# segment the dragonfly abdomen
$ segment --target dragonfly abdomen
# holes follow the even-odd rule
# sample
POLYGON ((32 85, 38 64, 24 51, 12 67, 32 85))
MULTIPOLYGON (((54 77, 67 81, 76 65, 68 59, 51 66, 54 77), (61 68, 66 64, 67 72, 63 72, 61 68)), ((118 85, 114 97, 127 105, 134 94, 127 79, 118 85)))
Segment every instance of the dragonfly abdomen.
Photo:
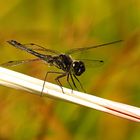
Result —
POLYGON ((25 51, 37 57, 46 61, 47 62, 49 62, 51 60, 52 56, 48 55, 41 54, 29 48, 25 47, 25 45, 23 45, 20 43, 14 40, 9 40, 11 41, 7 41, 8 43, 15 47, 25 51))

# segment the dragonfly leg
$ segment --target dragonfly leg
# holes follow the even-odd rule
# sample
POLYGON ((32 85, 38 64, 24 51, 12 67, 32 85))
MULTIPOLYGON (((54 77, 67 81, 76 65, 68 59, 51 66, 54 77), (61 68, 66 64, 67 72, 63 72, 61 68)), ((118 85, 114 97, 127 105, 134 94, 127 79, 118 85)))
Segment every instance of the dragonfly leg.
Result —
POLYGON ((84 89, 82 84, 78 78, 73 74, 74 78, 77 80, 80 85, 81 89, 85 92, 86 92, 85 89, 84 89))
POLYGON ((66 76, 66 73, 63 73, 63 74, 55 78, 55 80, 61 88, 63 93, 64 93, 64 91, 61 83, 59 79, 66 76))
POLYGON ((75 88, 79 91, 78 89, 72 76, 72 74, 70 74, 71 79, 73 84, 75 88))
POLYGON ((43 96, 43 92, 45 84, 45 83, 47 79, 48 74, 53 73, 57 74, 61 74, 61 75, 65 73, 61 72, 58 72, 52 71, 48 71, 45 76, 42 88, 41 95, 42 96, 43 96))
POLYGON ((70 73, 69 75, 68 73, 67 77, 67 81, 69 85, 72 90, 72 94, 73 92, 73 88, 69 80, 70 73))

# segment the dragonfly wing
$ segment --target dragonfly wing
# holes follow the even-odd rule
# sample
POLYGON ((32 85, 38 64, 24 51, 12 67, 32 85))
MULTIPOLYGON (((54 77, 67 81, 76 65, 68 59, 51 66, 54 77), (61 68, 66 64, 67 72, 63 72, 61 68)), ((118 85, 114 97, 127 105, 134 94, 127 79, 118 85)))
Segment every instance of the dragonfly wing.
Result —
POLYGON ((70 54, 77 53, 83 51, 81 52, 91 49, 101 47, 106 46, 117 43, 124 41, 122 40, 118 40, 116 41, 115 41, 107 43, 97 45, 88 47, 78 48, 72 49, 66 52, 66 54, 70 54))
POLYGON ((0 64, 0 66, 17 66, 18 65, 27 63, 41 60, 42 59, 36 58, 38 59, 31 59, 23 60, 11 61, 5 62, 7 63, 0 64))
POLYGON ((27 43, 29 44, 22 44, 24 45, 28 48, 29 48, 36 51, 40 51, 44 53, 45 54, 46 54, 50 53, 59 55, 61 53, 59 52, 58 51, 45 48, 37 44, 31 43, 27 43))
MULTIPOLYGON (((86 68, 94 68, 102 66, 104 63, 104 61, 102 60, 97 60, 83 59, 78 59, 78 61, 82 61, 85 65, 86 68)), ((77 59, 76 58, 76 60, 77 60, 77 59)))

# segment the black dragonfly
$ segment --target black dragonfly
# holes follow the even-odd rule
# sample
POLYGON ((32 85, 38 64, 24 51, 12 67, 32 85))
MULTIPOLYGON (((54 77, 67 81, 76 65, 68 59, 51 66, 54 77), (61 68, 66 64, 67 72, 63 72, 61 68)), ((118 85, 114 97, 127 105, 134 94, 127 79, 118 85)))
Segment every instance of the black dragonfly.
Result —
POLYGON ((60 75, 56 77, 55 80, 61 88, 63 93, 64 93, 61 82, 60 81, 61 78, 66 76, 67 77, 67 81, 72 90, 73 90, 73 87, 74 86, 77 90, 79 90, 78 89, 75 83, 75 80, 77 80, 82 90, 85 91, 80 81, 77 77, 84 73, 86 69, 86 64, 88 63, 95 66, 103 64, 103 60, 96 60, 82 59, 74 60, 70 55, 79 52, 81 52, 95 48, 101 47, 117 43, 121 42, 123 40, 119 40, 107 43, 97 45, 88 47, 78 48, 73 49, 69 50, 65 53, 61 53, 55 50, 48 49, 36 44, 32 43, 26 44, 22 44, 14 40, 10 40, 6 42, 10 43, 9 44, 17 48, 27 52, 37 57, 38 58, 33 59, 21 60, 13 61, 9 61, 5 63, 1 64, 1 66, 15 66, 20 64, 29 63, 27 62, 41 61, 41 60, 47 63, 51 66, 55 66, 57 68, 62 70, 61 72, 55 71, 48 71, 45 76, 43 85, 41 93, 41 97, 42 96, 44 87, 45 86, 45 82, 49 73, 53 73, 58 74, 60 75), (70 78, 71 80, 71 82, 70 83, 70 78))

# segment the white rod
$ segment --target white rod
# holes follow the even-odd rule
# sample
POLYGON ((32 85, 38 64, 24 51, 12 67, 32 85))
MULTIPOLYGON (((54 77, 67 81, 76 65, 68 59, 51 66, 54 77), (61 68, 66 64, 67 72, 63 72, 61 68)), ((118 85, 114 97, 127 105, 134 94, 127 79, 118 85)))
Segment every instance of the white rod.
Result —
MULTIPOLYGON (((91 108, 95 109, 112 114, 123 118, 138 122, 140 122, 140 108, 124 104, 112 101, 98 97, 85 93, 80 92, 76 91, 71 92, 71 89, 66 88, 62 88, 64 89, 64 93, 62 93, 60 86, 47 82, 46 81, 45 86, 43 92, 43 96, 48 96, 53 98, 57 98, 70 102, 81 105, 91 108)), ((43 83, 44 81, 28 76, 27 75, 4 68, 0 67, 0 84, 8 87, 25 90, 31 92, 32 94, 36 94, 40 96, 42 88, 43 83)))

